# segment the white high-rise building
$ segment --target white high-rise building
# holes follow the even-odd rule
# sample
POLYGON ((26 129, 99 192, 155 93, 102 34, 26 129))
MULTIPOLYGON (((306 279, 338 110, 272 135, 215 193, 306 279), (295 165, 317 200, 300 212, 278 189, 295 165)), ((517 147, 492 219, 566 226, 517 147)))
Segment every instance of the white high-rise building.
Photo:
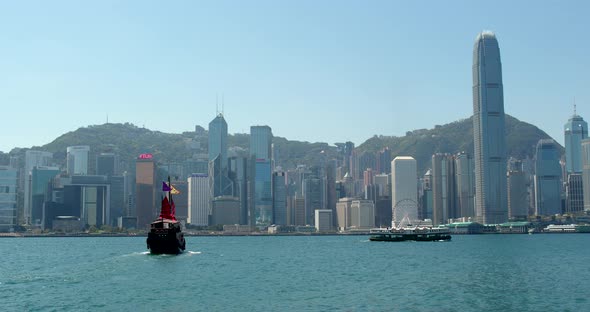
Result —
POLYGON ((500 54, 498 42, 494 33, 485 30, 476 37, 473 53, 473 105, 474 113, 473 118, 475 177, 475 215, 476 221, 486 224, 498 224, 508 221, 507 196, 505 119, 503 95, 502 72, 500 54))
POLYGON ((392 199, 392 213, 394 222, 398 223, 407 215, 410 220, 416 220, 418 216, 417 191, 418 187, 417 168, 417 162, 413 157, 405 156, 398 156, 391 162, 392 174, 391 181, 392 189, 391 193, 392 199))
POLYGON ((89 146, 68 146, 67 149, 67 173, 70 175, 88 175, 88 156, 90 148, 89 146))
POLYGON ((209 178, 207 174, 192 174, 188 179, 188 215, 187 222, 192 225, 203 226, 207 226, 209 221, 209 216, 211 213, 211 202, 210 193, 209 178))

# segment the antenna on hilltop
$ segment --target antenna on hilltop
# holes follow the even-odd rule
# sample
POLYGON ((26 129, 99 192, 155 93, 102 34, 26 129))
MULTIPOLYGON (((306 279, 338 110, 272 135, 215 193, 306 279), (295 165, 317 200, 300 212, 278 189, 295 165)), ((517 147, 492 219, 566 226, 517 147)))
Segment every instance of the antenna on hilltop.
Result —
POLYGON ((106 115, 106 124, 109 124, 108 116, 108 112, 106 115))

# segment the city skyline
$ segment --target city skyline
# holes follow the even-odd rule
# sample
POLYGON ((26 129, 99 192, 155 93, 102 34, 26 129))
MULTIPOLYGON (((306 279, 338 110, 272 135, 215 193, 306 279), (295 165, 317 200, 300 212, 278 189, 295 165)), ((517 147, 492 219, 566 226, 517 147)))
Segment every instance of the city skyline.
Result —
POLYGON ((523 3, 500 2, 492 8, 484 4, 457 2, 453 5, 431 3, 428 10, 415 3, 374 2, 368 5, 344 2, 282 4, 259 2, 253 6, 224 2, 212 4, 181 3, 171 6, 132 2, 84 5, 61 2, 31 6, 21 3, 7 3, 0 14, 0 27, 12 30, 0 44, 5 57, 0 60, 0 67, 6 75, 0 76, 0 101, 10 108, 11 117, 0 126, 5 135, 0 145, 0 151, 8 152, 13 148, 45 145, 66 132, 108 120, 117 123, 129 122, 154 130, 177 133, 193 129, 195 124, 206 126, 219 103, 231 125, 229 133, 247 133, 251 124, 269 124, 277 136, 313 142, 354 142, 358 145, 375 134, 400 136, 409 131, 470 117, 470 55, 468 51, 475 34, 483 29, 493 29, 503 43, 504 78, 507 113, 521 120, 539 126, 563 146, 562 124, 571 114, 575 96, 580 116, 587 117, 588 96, 584 93, 588 80, 584 73, 589 61, 584 56, 586 42, 577 40, 588 27, 584 14, 588 6, 585 2, 551 3, 540 6, 523 3), (356 120, 359 131, 348 131, 341 125, 368 110, 375 112, 372 117, 356 120), (322 125, 322 137, 316 137, 313 127, 299 127, 306 122, 322 125), (522 11, 527 12, 524 25, 522 11))

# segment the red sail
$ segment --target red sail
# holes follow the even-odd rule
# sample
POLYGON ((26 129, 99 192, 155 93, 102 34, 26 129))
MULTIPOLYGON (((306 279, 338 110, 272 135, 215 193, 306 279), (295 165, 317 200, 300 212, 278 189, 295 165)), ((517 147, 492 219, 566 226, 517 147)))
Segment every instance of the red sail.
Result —
POLYGON ((171 199, 171 218, 172 220, 176 220, 175 215, 176 210, 175 208, 175 204, 173 199, 171 199))
POLYGON ((162 204, 161 209, 160 218, 169 219, 174 219, 174 217, 171 212, 171 207, 170 202, 169 202, 167 197, 164 197, 163 201, 162 199, 162 204))

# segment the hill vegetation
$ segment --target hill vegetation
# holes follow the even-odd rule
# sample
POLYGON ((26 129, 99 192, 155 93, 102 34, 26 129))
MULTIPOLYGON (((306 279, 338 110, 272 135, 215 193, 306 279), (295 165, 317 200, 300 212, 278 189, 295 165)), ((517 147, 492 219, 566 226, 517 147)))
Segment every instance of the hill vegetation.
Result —
MULTIPOLYGON (((77 145, 88 145, 92 148, 89 157, 89 172, 94 172, 94 164, 95 155, 102 152, 113 152, 119 154, 124 170, 134 170, 134 159, 141 153, 151 153, 159 162, 166 163, 181 162, 207 150, 207 135, 206 131, 190 132, 178 134, 165 133, 138 127, 130 123, 120 124, 109 123, 80 128, 62 135, 50 143, 33 149, 45 150, 54 153, 54 159, 58 165, 65 165, 66 147, 77 145)), ((416 158, 421 172, 430 166, 431 155, 435 153, 455 153, 463 151, 473 154, 473 135, 472 122, 470 118, 443 125, 438 125, 431 129, 421 129, 407 132, 403 137, 375 135, 357 147, 360 152, 376 152, 387 146, 392 150, 392 157, 406 155, 416 158)), ((300 164, 311 165, 316 164, 320 155, 325 155, 329 158, 337 158, 337 148, 326 143, 314 143, 290 140, 276 136, 273 141, 277 157, 276 163, 286 169, 293 168, 300 164)), ((509 156, 521 159, 534 156, 534 149, 538 140, 550 138, 545 132, 534 126, 507 115, 506 120, 507 148, 509 156)), ((228 145, 234 153, 247 155, 249 144, 249 134, 228 135, 228 145)), ((0 165, 8 162, 9 154, 1 154, 0 165)), ((25 149, 14 149, 10 154, 24 154, 25 149)), ((20 156, 21 163, 25 158, 20 156)))

